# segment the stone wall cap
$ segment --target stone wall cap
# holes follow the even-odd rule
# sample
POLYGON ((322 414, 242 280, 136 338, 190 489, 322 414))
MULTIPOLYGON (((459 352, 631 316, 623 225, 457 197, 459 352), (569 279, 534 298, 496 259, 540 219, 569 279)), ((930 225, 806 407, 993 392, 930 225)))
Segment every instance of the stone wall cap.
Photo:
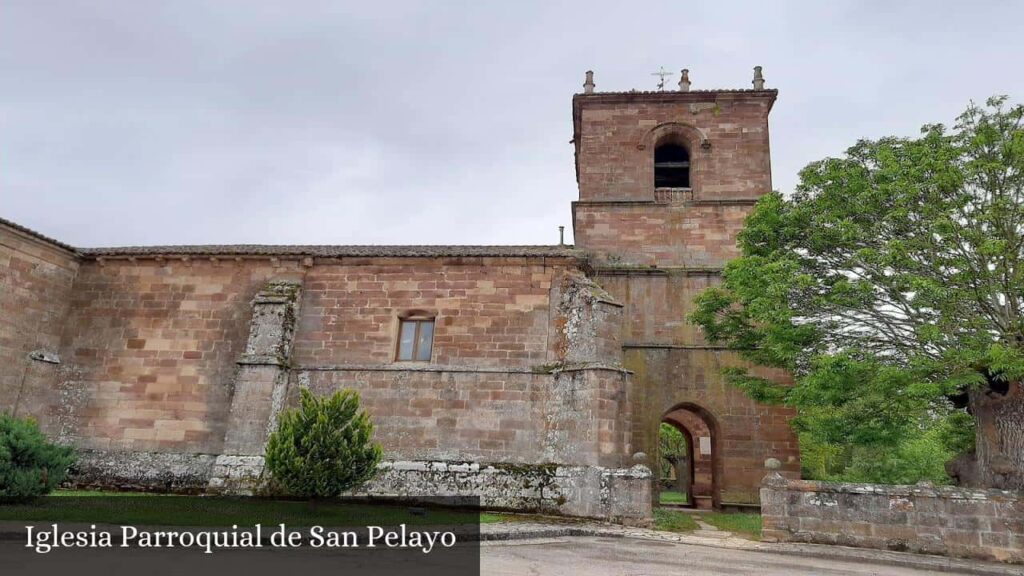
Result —
POLYGON ((775 488, 795 492, 869 494, 892 496, 921 496, 954 500, 975 500, 979 501, 990 500, 1024 500, 1024 491, 1005 490, 993 488, 976 488, 952 486, 892 485, 880 484, 835 482, 787 479, 775 472, 770 472, 763 481, 761 485, 770 485, 775 488))
POLYGON ((662 100, 678 100, 696 99, 701 96, 714 95, 751 95, 769 97, 777 97, 778 89, 708 89, 683 91, 659 90, 643 91, 639 90, 584 93, 578 93, 574 95, 574 99, 599 101, 603 99, 608 99, 624 97, 642 97, 646 98, 655 97, 662 100))
POLYGON ((790 480, 784 477, 776 470, 771 470, 762 480, 762 486, 767 486, 775 488, 787 489, 792 487, 790 480))
POLYGON ((685 103, 713 102, 720 99, 724 101, 738 99, 762 99, 767 100, 769 112, 778 95, 778 89, 710 89, 708 90, 669 91, 629 91, 607 92, 581 93, 574 94, 572 101, 573 105, 574 137, 578 152, 581 115, 581 106, 595 104, 612 104, 631 103, 635 101, 670 103, 676 102, 685 103))
POLYGON ((642 464, 634 464, 633 466, 625 468, 600 468, 602 476, 609 477, 645 479, 653 477, 651 469, 642 464))

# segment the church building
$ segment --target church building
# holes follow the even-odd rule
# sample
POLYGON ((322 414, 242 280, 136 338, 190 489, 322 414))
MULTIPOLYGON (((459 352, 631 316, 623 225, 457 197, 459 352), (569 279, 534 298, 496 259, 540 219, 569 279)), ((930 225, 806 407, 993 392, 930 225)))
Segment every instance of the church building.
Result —
POLYGON ((710 345, 687 319, 699 291, 718 282, 724 263, 737 255, 736 237, 758 197, 771 190, 768 118, 778 91, 766 88, 757 67, 752 89, 692 90, 685 70, 677 90, 597 92, 591 72, 571 103, 579 199, 571 205, 575 245, 477 246, 215 245, 77 248, 0 219, 0 411, 36 418, 46 435, 80 449, 72 480, 78 485, 183 492, 259 493, 262 482, 264 445, 282 409, 295 404, 300 387, 320 395, 355 388, 374 423, 385 457, 381 472, 363 491, 376 495, 479 496, 485 507, 540 511, 640 523, 648 520, 659 490, 658 430, 663 421, 679 429, 687 440, 692 503, 705 508, 757 506, 765 458, 778 458, 786 475, 799 476, 799 451, 786 408, 758 405, 724 380, 722 369, 742 362, 734 351, 710 345))

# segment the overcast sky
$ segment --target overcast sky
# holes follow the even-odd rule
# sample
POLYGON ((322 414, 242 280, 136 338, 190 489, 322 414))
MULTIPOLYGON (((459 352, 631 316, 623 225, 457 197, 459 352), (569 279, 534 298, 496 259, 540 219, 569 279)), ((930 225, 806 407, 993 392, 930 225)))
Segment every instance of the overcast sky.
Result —
POLYGON ((915 134, 922 123, 951 122, 969 101, 1000 93, 1024 100, 1024 2, 691 2, 524 2, 409 2, 157 0, 100 1, 0 0, 0 215, 76 246, 201 243, 450 244, 556 244, 558 224, 571 228, 570 202, 577 197, 572 151, 571 96, 580 89, 586 69, 593 69, 598 90, 654 89, 657 68, 690 69, 693 88, 749 88, 753 65, 762 65, 768 86, 781 91, 771 117, 774 188, 792 190, 798 170, 811 161, 839 153, 862 137, 915 134))

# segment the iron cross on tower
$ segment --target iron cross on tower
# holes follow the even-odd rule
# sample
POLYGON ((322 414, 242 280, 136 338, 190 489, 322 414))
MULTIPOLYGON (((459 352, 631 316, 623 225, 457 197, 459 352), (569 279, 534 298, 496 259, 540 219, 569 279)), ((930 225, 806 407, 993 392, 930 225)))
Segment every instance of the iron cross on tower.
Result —
POLYGON ((657 86, 659 91, 663 91, 665 84, 665 77, 672 75, 673 74, 664 70, 663 66, 661 66, 659 72, 652 73, 652 75, 659 76, 659 82, 657 86))

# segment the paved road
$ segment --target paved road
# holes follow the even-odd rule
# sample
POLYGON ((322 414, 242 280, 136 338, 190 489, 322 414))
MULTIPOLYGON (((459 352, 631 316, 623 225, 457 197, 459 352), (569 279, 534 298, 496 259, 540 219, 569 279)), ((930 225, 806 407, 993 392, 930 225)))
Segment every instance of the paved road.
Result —
POLYGON ((813 575, 818 576, 855 576, 866 575, 893 576, 916 576, 951 573, 842 561, 835 561, 778 554, 622 538, 578 537, 572 538, 529 541, 486 543, 482 551, 481 573, 488 576, 559 576, 563 575, 614 576, 740 575, 777 576, 813 575))
MULTIPOLYGON (((545 539, 485 542, 478 553, 474 546, 454 547, 449 553, 425 555, 418 550, 342 549, 316 552, 309 550, 222 550, 209 555, 193 549, 152 549, 56 550, 39 555, 20 541, 0 541, 0 576, 83 576, 119 574, 158 576, 306 576, 332 575, 405 576, 412 574, 446 576, 579 576, 676 576, 680 575, 835 576, 916 576, 953 573, 884 565, 854 560, 831 560, 776 553, 619 537, 570 537, 545 539)), ((1000 568, 991 574, 1020 574, 1000 568)))

